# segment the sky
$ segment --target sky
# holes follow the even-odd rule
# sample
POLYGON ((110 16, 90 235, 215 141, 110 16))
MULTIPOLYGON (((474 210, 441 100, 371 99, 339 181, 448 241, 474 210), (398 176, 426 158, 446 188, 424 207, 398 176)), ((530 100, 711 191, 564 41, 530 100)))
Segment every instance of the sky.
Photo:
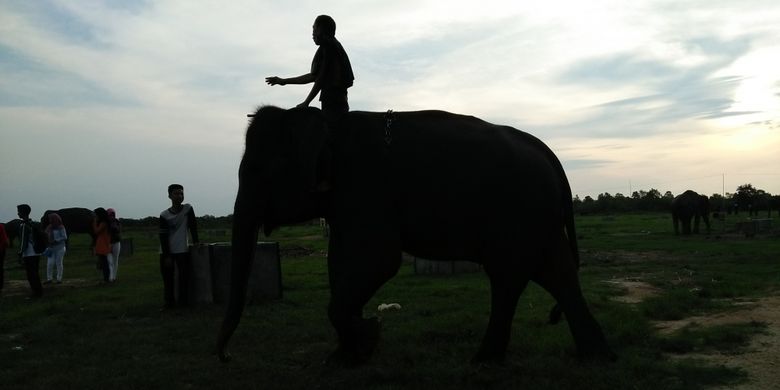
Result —
POLYGON ((311 86, 267 86, 265 76, 291 77, 307 73, 316 47, 310 38, 314 17, 327 13, 337 21, 337 37, 348 52, 357 79, 349 92, 351 109, 367 111, 438 109, 474 116, 529 132, 547 143, 563 163, 574 193, 580 197, 655 189, 679 194, 688 188, 706 194, 733 192, 743 183, 780 195, 780 3, 775 0, 567 1, 409 1, 405 0, 295 1, 56 1, 0 0, 0 223, 16 217, 16 204, 29 203, 36 219, 47 209, 113 207, 121 218, 156 216, 169 205, 166 186, 175 182, 185 185, 185 198, 199 215, 223 216, 232 213, 248 113, 263 103, 291 108, 304 100, 311 86))

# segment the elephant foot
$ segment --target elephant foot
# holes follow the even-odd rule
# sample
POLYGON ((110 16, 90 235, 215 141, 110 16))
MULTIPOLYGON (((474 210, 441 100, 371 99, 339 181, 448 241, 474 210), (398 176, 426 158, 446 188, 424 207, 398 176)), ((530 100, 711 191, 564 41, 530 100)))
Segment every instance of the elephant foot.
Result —
POLYGON ((361 319, 357 326, 358 345, 360 349, 364 349, 370 354, 372 353, 378 343, 380 334, 381 324, 379 317, 372 317, 367 319, 361 319))
POLYGON ((227 363, 231 361, 232 359, 232 355, 229 353, 225 351, 222 351, 217 354, 220 361, 220 362, 225 363, 227 363))
POLYGON ((559 323, 563 315, 563 312, 559 304, 556 304, 551 310, 548 317, 548 324, 553 325, 555 325, 559 323))
POLYGON ((357 367, 363 364, 368 360, 368 356, 362 356, 358 354, 353 350, 350 350, 340 347, 327 356, 323 363, 326 367, 351 368, 357 367))
POLYGON ((591 360, 609 362, 614 362, 618 360, 618 356, 612 351, 606 343, 596 344, 594 343, 586 346, 578 347, 577 357, 581 359, 587 360, 591 360))
POLYGON ((347 367, 352 367, 360 365, 364 363, 370 358, 378 343, 381 326, 381 323, 378 318, 374 317, 366 319, 358 318, 352 320, 350 326, 350 337, 340 340, 338 349, 329 355, 325 362, 328 365, 337 365, 347 367))
POLYGON ((481 365, 493 365, 500 364, 504 363, 506 353, 505 349, 498 350, 494 348, 487 348, 483 346, 472 358, 471 361, 472 364, 481 365))

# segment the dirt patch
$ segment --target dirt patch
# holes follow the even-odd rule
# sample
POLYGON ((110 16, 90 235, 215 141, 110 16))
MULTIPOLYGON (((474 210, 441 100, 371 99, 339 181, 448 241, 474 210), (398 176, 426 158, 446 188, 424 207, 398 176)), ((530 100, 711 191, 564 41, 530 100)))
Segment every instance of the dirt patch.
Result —
POLYGON ((679 259, 676 257, 660 251, 652 251, 634 252, 621 250, 601 251, 592 251, 582 250, 581 252, 584 263, 585 262, 591 261, 595 263, 624 263, 628 264, 635 263, 640 263, 666 261, 675 261, 679 259))
MULTIPOLYGON (((20 280, 6 280, 2 292, 2 296, 15 296, 30 295, 31 292, 28 280, 20 280)), ((60 284, 44 284, 43 287, 45 296, 47 291, 62 289, 78 288, 88 286, 93 286, 101 283, 100 281, 83 279, 66 279, 60 284)))
MULTIPOLYGON (((722 389, 752 390, 757 389, 777 389, 780 380, 780 314, 780 295, 752 300, 737 300, 733 302, 737 310, 705 316, 696 316, 674 321, 657 322, 656 327, 661 334, 669 334, 695 323, 702 326, 711 326, 755 321, 767 324, 766 333, 755 335, 743 353, 735 354, 710 353, 704 354, 684 354, 683 358, 695 358, 705 360, 717 365, 740 368, 746 371, 750 382, 737 386, 722 387, 722 389)), ((647 298, 659 294, 661 290, 636 278, 607 280, 605 283, 615 284, 625 291, 624 295, 618 296, 613 300, 633 304, 638 303, 647 298)))
POLYGON ((650 297, 658 295, 661 290, 655 287, 650 284, 637 279, 627 278, 624 279, 616 279, 604 281, 605 282, 616 286, 625 291, 624 294, 611 299, 620 302, 636 304, 650 297))
POLYGON ((780 297, 770 297, 757 300, 737 300, 733 304, 739 308, 738 310, 724 313, 717 313, 706 316, 694 316, 679 320, 656 322, 656 329, 662 334, 669 334, 681 329, 691 324, 708 325, 720 325, 738 323, 742 323, 752 321, 769 323, 773 321, 777 322, 780 321, 780 297))
POLYGON ((726 313, 719 313, 708 316, 697 316, 675 321, 660 322, 656 325, 660 333, 667 334, 694 323, 704 326, 708 326, 755 321, 767 324, 767 333, 755 335, 744 353, 736 354, 723 354, 719 353, 703 354, 685 354, 686 358, 694 357, 730 367, 737 367, 747 371, 749 378, 749 382, 739 386, 730 386, 722 388, 745 390, 751 389, 776 389, 780 380, 780 325, 780 296, 762 298, 754 301, 736 301, 736 305, 740 306, 739 310, 726 313))

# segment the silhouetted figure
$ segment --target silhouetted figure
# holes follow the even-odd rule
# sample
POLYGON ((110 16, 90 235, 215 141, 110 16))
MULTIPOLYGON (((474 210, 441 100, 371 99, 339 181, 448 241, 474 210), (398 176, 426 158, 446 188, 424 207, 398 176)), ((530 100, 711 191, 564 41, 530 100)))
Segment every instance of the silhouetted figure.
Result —
POLYGON ((320 97, 321 108, 328 124, 332 127, 336 125, 344 114, 349 111, 347 89, 353 85, 354 77, 349 59, 346 52, 341 44, 335 37, 336 26, 335 22, 330 16, 320 15, 314 20, 312 36, 314 43, 319 47, 313 58, 310 72, 297 77, 285 78, 274 76, 266 78, 266 82, 270 85, 303 84, 314 83, 310 92, 306 98, 298 107, 307 107, 319 93, 320 97))
POLYGON ((39 228, 35 226, 29 216, 31 212, 31 207, 25 203, 17 206, 18 216, 22 221, 19 227, 19 233, 20 241, 18 254, 22 259, 25 268, 26 274, 32 293, 32 298, 41 298, 43 290, 39 274, 40 251, 35 249, 35 236, 39 228))
POLYGON ((10 241, 5 229, 5 225, 0 222, 0 290, 1 292, 4 285, 4 262, 6 254, 6 249, 10 246, 10 241))
POLYGON ((96 238, 94 248, 94 252, 97 257, 98 264, 102 274, 104 283, 109 283, 110 272, 108 256, 111 254, 110 234, 108 229, 110 223, 107 211, 104 208, 100 207, 94 210, 95 218, 93 221, 93 231, 96 238))

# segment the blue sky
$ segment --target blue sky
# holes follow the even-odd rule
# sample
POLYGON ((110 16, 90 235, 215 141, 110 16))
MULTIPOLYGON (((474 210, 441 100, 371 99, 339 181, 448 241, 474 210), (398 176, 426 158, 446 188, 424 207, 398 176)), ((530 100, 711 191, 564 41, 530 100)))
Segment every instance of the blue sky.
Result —
POLYGON ((479 1, 122 1, 0 1, 0 222, 15 218, 15 204, 30 203, 35 217, 47 210, 65 207, 115 207, 124 218, 156 215, 169 204, 164 190, 170 182, 180 182, 198 214, 226 215, 232 211, 247 113, 261 103, 290 107, 304 100, 309 86, 268 87, 264 82, 266 75, 295 76, 306 72, 316 48, 311 40, 311 24, 318 14, 331 14, 338 24, 337 35, 349 53, 357 79, 349 94, 352 109, 369 111, 439 109, 470 115, 530 132, 546 142, 562 160, 575 194, 583 196, 653 188, 677 194, 689 188, 706 194, 732 192, 746 182, 775 194, 780 192, 780 3, 773 1, 479 1))

